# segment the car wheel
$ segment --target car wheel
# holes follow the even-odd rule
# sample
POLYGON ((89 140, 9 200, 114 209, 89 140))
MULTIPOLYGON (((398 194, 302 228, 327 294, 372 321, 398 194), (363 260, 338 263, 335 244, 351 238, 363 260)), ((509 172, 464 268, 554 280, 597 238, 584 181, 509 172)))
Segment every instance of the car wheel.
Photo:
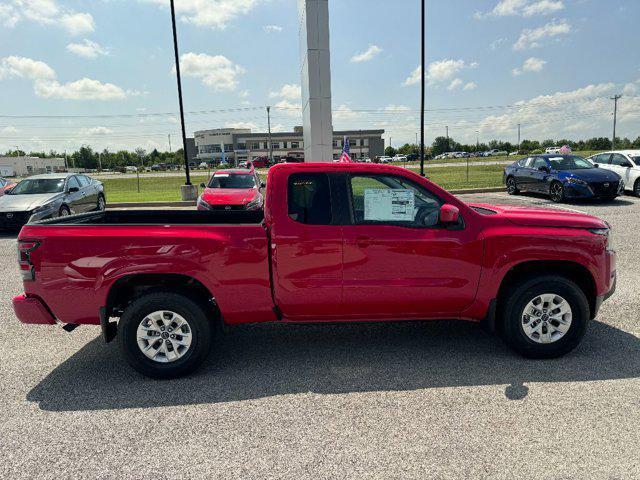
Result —
POLYGON ((514 177, 508 177, 506 181, 506 185, 507 193, 510 195, 516 195, 520 193, 520 191, 517 187, 517 185, 514 177))
POLYGON ((549 190, 549 194, 552 201, 558 203, 563 201, 565 197, 564 194, 563 184, 557 181, 551 183, 549 190))
POLYGON ((585 333, 590 316, 589 304, 583 291, 573 282, 561 276, 549 275, 528 280, 518 285, 505 300, 503 311, 503 325, 504 339, 508 345, 523 356, 531 358, 553 358, 561 356, 571 351, 578 345, 585 333))
POLYGON ((126 308, 118 324, 118 333, 120 349, 126 361, 136 370, 146 376, 158 379, 167 379, 185 376, 196 370, 203 362, 209 353, 212 330, 211 322, 200 305, 189 298, 185 296, 169 292, 157 292, 145 295, 136 300, 126 308))
POLYGON ((635 196, 640 197, 640 178, 638 178, 635 182, 633 191, 635 196))
POLYGON ((97 209, 99 211, 104 211, 106 207, 106 202, 105 198, 101 193, 98 198, 97 209))
POLYGON ((64 205, 60 208, 59 213, 59 217, 65 217, 70 215, 71 213, 69 208, 65 205, 64 205))

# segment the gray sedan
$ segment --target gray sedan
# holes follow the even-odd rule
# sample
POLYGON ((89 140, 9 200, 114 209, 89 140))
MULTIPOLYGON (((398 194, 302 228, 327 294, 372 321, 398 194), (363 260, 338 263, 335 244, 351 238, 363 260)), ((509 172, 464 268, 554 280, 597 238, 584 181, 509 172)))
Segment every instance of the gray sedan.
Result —
POLYGON ((0 198, 0 228, 19 228, 28 222, 96 210, 105 210, 106 202, 103 184, 84 175, 80 174, 63 173, 38 175, 23 180, 0 198))

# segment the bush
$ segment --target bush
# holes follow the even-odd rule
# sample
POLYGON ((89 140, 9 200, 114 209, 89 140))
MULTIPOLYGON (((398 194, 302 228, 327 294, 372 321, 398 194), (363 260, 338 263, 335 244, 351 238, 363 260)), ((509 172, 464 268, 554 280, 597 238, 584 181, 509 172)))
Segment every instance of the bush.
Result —
POLYGON ((539 149, 536 149, 532 151, 531 154, 540 154, 544 153, 543 150, 539 149))

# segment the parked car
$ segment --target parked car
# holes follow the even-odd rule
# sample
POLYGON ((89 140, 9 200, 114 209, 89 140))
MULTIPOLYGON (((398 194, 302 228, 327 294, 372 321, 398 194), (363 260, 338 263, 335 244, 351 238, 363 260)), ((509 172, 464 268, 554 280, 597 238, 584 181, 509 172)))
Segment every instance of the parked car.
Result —
POLYGON ((8 190, 12 189, 15 185, 15 183, 7 179, 0 177, 0 196, 4 195, 8 190))
POLYGON ((622 177, 626 190, 633 192, 635 195, 640 197, 640 150, 622 150, 602 153, 594 155, 587 159, 601 168, 613 171, 622 177))
POLYGON ((559 154, 562 147, 549 147, 545 149, 545 153, 548 154, 559 154))
POLYGON ((262 157, 257 157, 252 160, 251 162, 255 168, 269 168, 270 164, 269 158, 265 156, 260 156, 262 157))
POLYGON ((10 190, 7 194, 0 197, 0 228, 11 229, 19 228, 31 221, 53 218, 95 210, 103 211, 106 206, 106 201, 103 184, 84 175, 67 173, 63 174, 46 174, 34 176, 21 181, 10 190))
POLYGON ((396 154, 392 159, 392 161, 397 162, 406 162, 408 159, 406 155, 404 155, 396 154))
POLYGON ((125 169, 126 172, 132 172, 134 173, 138 171, 138 168, 135 166, 126 166, 125 169))
POLYGON ((501 150, 495 149, 493 149, 486 152, 486 156, 507 156, 508 152, 501 150))
POLYGON ((25 293, 12 299, 17 318, 25 324, 64 324, 68 331, 80 324, 101 325, 105 341, 117 338, 124 358, 139 372, 159 379, 186 375, 198 367, 207 356, 216 326, 264 322, 288 323, 460 319, 483 322, 489 330, 498 330, 511 347, 526 357, 545 358, 558 357, 576 348, 603 301, 614 292, 616 281, 616 256, 609 225, 595 217, 581 213, 535 208, 467 204, 415 172, 396 166, 352 163, 278 164, 269 171, 264 211, 209 212, 183 211, 107 211, 25 225, 18 238, 19 262, 25 293), (82 301, 69 301, 69 292, 82 301))
POLYGON ((393 158, 389 156, 380 156, 379 159, 379 163, 383 164, 387 164, 393 161, 393 158))
POLYGON ((372 163, 372 159, 369 157, 365 157, 360 160, 360 163, 372 163))
POLYGON ((254 170, 239 169, 217 170, 207 184, 203 183, 199 186, 204 189, 197 202, 197 209, 209 211, 214 210, 228 211, 247 210, 258 210, 262 208, 263 202, 263 197, 260 190, 264 187, 254 170))
POLYGON ((512 195, 517 194, 521 191, 531 191, 546 194, 555 202, 573 199, 597 199, 612 200, 622 193, 624 188, 624 183, 619 175, 610 171, 598 168, 584 158, 574 155, 556 155, 540 154, 521 159, 505 168, 503 178, 508 193, 512 195))

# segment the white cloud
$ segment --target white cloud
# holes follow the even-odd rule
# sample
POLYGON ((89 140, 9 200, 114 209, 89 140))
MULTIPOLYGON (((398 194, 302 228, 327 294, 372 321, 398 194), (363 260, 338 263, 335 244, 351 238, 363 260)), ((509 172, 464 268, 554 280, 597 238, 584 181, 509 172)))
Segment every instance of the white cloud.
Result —
POLYGON ((20 132, 20 130, 15 127, 11 125, 8 125, 0 130, 0 135, 10 135, 15 134, 20 132))
POLYGON ((265 25, 264 27, 263 25, 263 30, 267 33, 279 33, 283 31, 283 27, 278 25, 265 25))
POLYGON ((88 136, 102 136, 112 134, 113 130, 109 128, 102 126, 95 126, 97 127, 84 128, 79 130, 79 135, 88 136))
POLYGON ((481 19, 489 17, 520 16, 525 17, 529 17, 537 15, 546 15, 554 13, 564 9, 565 7, 562 0, 500 0, 491 11, 485 13, 477 12, 473 15, 477 19, 481 19))
MULTIPOLYGON (((224 29, 228 24, 239 16, 248 14, 261 0, 180 0, 175 3, 176 13, 180 18, 184 22, 204 27, 209 27, 219 29, 224 29)), ((170 3, 166 0, 138 0, 144 3, 151 3, 166 8, 170 3)))
POLYGON ((365 62, 371 60, 382 52, 382 49, 376 45, 371 44, 368 49, 363 52, 354 54, 350 61, 354 63, 365 62))
POLYGON ((359 116, 357 112, 352 111, 352 109, 345 104, 341 104, 333 113, 333 117, 337 120, 351 120, 355 119, 359 116))
POLYGON ((516 76, 520 75, 525 72, 541 72, 547 62, 545 60, 534 57, 530 57, 524 61, 522 67, 513 69, 512 72, 513 75, 516 76))
POLYGON ((407 112, 411 110, 408 106, 402 105, 389 104, 386 108, 385 106, 385 111, 390 112, 399 112, 397 113, 407 112))
POLYGON ((71 100, 118 100, 126 98, 127 95, 123 89, 111 83, 103 83, 97 80, 86 78, 72 82, 61 84, 57 81, 36 81, 34 87, 36 95, 45 98, 53 98, 71 100))
POLYGON ((539 47, 542 40, 568 34, 572 29, 571 25, 566 20, 556 21, 555 20, 541 27, 533 29, 523 29, 519 38, 513 46, 513 50, 521 50, 539 47))
POLYGON ((469 91, 474 90, 477 88, 477 84, 474 82, 469 82, 465 84, 463 88, 464 91, 469 91))
POLYGON ((97 43, 87 39, 85 39, 80 43, 71 43, 67 45, 66 49, 72 53, 85 58, 95 58, 99 56, 104 56, 109 55, 109 49, 104 47, 97 43))
MULTIPOLYGON (((190 52, 182 55, 180 61, 181 72, 185 76, 195 77, 200 79, 204 85, 212 87, 217 91, 232 91, 236 89, 238 85, 238 76, 245 73, 245 69, 234 63, 223 55, 217 55, 213 56, 205 54, 198 54, 190 52)), ((175 72, 175 65, 172 71, 175 72)))
POLYGON ((22 21, 31 21, 41 25, 62 27, 69 33, 73 35, 80 35, 93 32, 95 28, 94 20, 91 14, 82 12, 76 12, 68 7, 60 6, 56 0, 9 0, 8 2, 0 6, 0 24, 6 27, 13 27, 22 21))
POLYGON ((253 122, 249 122, 239 121, 237 122, 228 122, 223 125, 227 128, 248 129, 255 131, 259 130, 259 128, 257 124, 253 122))
POLYGON ((507 41, 507 39, 503 37, 500 37, 489 44, 491 50, 495 50, 502 44, 507 41))
MULTIPOLYGON (((476 62, 471 62, 470 64, 466 64, 464 60, 446 59, 432 62, 427 67, 426 78, 428 85, 437 85, 451 80, 464 69, 473 69, 477 68, 479 64, 476 62)), ((405 86, 413 85, 420 82, 421 68, 417 67, 402 84, 405 86)), ((456 85, 455 88, 460 85, 456 85)))
POLYGON ((452 91, 457 89, 461 87, 461 85, 462 87, 464 82, 460 79, 458 78, 453 79, 447 88, 447 90, 452 91))
POLYGON ((421 81, 421 68, 419 65, 415 70, 414 69, 403 83, 404 86, 408 86, 416 84, 421 81))
POLYGON ((241 98, 247 98, 250 94, 249 90, 243 90, 238 93, 238 96, 241 98))
POLYGON ((56 73, 50 66, 43 62, 24 57, 11 56, 0 59, 0 79, 7 77, 13 77, 26 78, 33 81, 34 91, 37 96, 44 98, 52 98, 78 100, 113 100, 122 99, 128 96, 137 94, 137 92, 125 92, 122 88, 110 83, 103 83, 97 80, 86 78, 63 84, 56 79, 56 73))
POLYGON ((294 115, 298 115, 301 109, 301 105, 298 103, 294 103, 286 99, 277 102, 274 106, 274 108, 278 109, 290 114, 294 115))
POLYGON ((284 84, 279 91, 272 91, 268 94, 270 98, 281 98, 289 100, 301 100, 301 86, 296 84, 284 84))

